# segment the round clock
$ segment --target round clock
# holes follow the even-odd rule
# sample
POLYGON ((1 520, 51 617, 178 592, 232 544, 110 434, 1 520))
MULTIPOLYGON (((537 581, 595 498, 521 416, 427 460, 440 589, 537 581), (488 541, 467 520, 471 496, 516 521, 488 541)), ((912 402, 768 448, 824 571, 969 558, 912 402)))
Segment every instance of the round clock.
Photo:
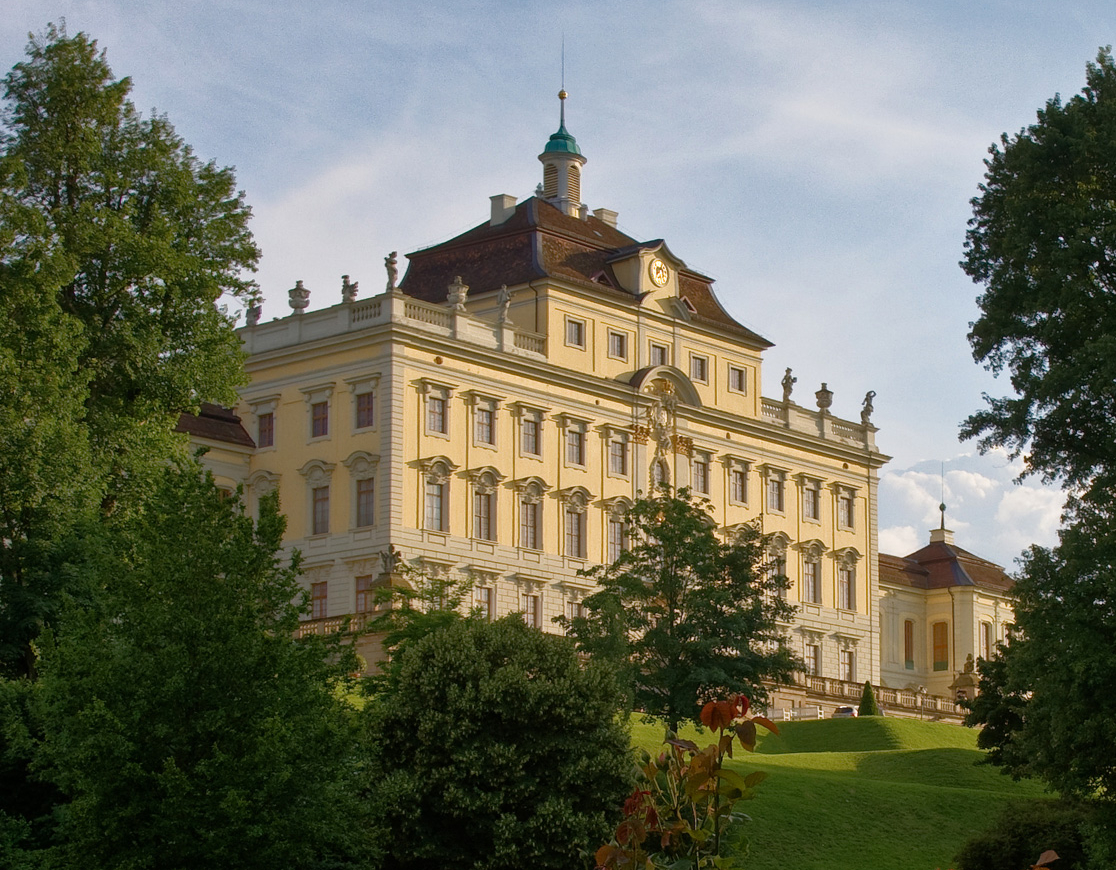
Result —
POLYGON ((651 261, 649 265, 649 272, 651 280, 656 286, 661 287, 665 286, 669 277, 669 269, 665 262, 657 258, 651 261))

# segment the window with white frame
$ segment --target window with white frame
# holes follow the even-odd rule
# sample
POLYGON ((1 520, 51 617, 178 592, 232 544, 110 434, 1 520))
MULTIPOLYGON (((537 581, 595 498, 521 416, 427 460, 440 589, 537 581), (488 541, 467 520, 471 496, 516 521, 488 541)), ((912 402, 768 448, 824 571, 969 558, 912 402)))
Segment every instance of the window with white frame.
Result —
POLYGON ((495 413, 492 408, 478 405, 475 410, 474 440, 479 444, 488 445, 495 445, 495 428, 494 421, 495 413))
POLYGON ((443 457, 422 462, 423 476, 423 491, 424 501, 423 508, 424 528, 429 531, 446 532, 449 528, 448 508, 449 504, 449 482, 451 473, 456 467, 443 457))
POLYGON ((840 651, 839 664, 840 662, 840 679, 850 682, 856 682, 855 658, 855 654, 852 649, 846 648, 840 651))
POLYGON ((810 521, 820 521, 821 489, 820 481, 810 478, 803 478, 802 485, 802 511, 803 519, 810 521))
POLYGON ((785 472, 768 468, 766 484, 766 504, 769 511, 776 513, 785 513, 785 472))
POLYGON ((703 495, 708 495, 710 491, 710 458, 708 454, 698 452, 694 454, 692 461, 692 482, 694 491, 703 495))
POLYGON ((806 603, 821 604, 821 562, 819 557, 808 554, 803 558, 802 569, 802 601, 806 603))
POLYGON ((563 491, 559 494, 563 504, 564 545, 564 554, 568 557, 579 559, 586 559, 586 519, 589 496, 586 491, 579 487, 563 491))
POLYGON ((444 438, 448 437, 450 426, 451 399, 454 391, 453 387, 424 378, 417 382, 422 395, 423 406, 422 410, 425 434, 444 438))
POLYGON ((542 550, 542 500, 545 489, 545 485, 535 477, 517 482, 519 523, 518 546, 523 549, 534 550, 542 550))
POLYGON ((378 456, 362 451, 355 451, 343 463, 348 469, 352 485, 351 520, 353 527, 369 527, 375 524, 375 473, 379 460, 378 456))
POLYGON ((328 613, 328 583, 324 581, 311 584, 311 605, 312 603, 311 616, 312 619, 322 619, 327 617, 328 613))
POLYGON ((821 666, 820 645, 816 643, 805 643, 804 650, 805 674, 812 676, 819 676, 821 666))
POLYGON ((330 403, 334 388, 332 383, 302 388, 303 397, 306 403, 308 414, 308 435, 310 440, 327 438, 330 433, 330 403))
POLYGON ((274 447, 274 412, 269 412, 271 411, 258 414, 257 419, 257 434, 256 445, 260 448, 274 447))
POLYGON ((495 616, 495 600, 494 589, 490 586, 484 586, 478 585, 474 587, 474 600, 473 605, 475 610, 478 611, 482 618, 487 621, 492 621, 495 616))
POLYGON ((566 465, 581 467, 586 466, 586 426, 584 422, 568 418, 561 418, 565 429, 566 453, 566 465))
POLYGON ((583 349, 586 347, 586 322, 581 319, 571 317, 567 317, 565 322, 566 328, 566 342, 567 346, 583 349))
POLYGON ((788 545, 788 537, 784 534, 780 533, 771 536, 767 541, 766 552, 766 561, 764 565, 764 570, 768 578, 772 580, 778 580, 781 584, 777 594, 781 598, 787 598, 787 561, 786 556, 788 545))
POLYGON ((372 428, 375 424, 375 393, 371 391, 359 393, 355 396, 355 428, 359 429, 372 428))
POLYGON ((360 527, 374 526, 375 518, 375 480, 371 477, 365 477, 355 480, 356 516, 355 526, 360 527))
POLYGON ((649 364, 652 366, 660 366, 669 364, 670 357, 667 345, 655 342, 651 342, 649 346, 649 364))
POLYGON ((855 491, 847 487, 839 487, 837 493, 838 521, 838 526, 843 529, 847 530, 851 530, 855 528, 855 491))
POLYGON ((567 601, 567 619, 572 620, 585 617, 588 612, 583 602, 582 601, 567 601))
POLYGON ((986 621, 980 621, 980 636, 979 641, 980 653, 980 657, 987 661, 992 658, 993 642, 993 627, 991 623, 986 621))
POLYGON ((904 621, 903 637, 904 649, 904 667, 908 670, 914 670, 915 666, 915 624, 913 620, 908 619, 904 621))
POLYGON ((837 575, 838 608, 845 610, 856 610, 856 571, 855 564, 838 564, 837 575))
POLYGON ((427 431, 431 433, 447 434, 447 401, 445 397, 438 395, 428 395, 427 400, 427 412, 426 421, 427 431))
POLYGON ((496 540, 497 525, 496 520, 496 511, 498 484, 502 477, 493 469, 489 468, 470 473, 473 489, 473 513, 472 536, 478 540, 491 541, 496 540))
POLYGON ((746 370, 741 367, 729 365, 728 370, 728 387, 730 392, 745 394, 747 393, 747 379, 746 370))
POLYGON ((731 457, 726 459, 729 477, 728 481, 729 499, 731 503, 741 505, 747 504, 748 498, 748 472, 749 468, 747 462, 731 457))
POLYGON ((514 414, 518 417, 519 441, 519 447, 520 455, 532 458, 542 457, 542 425, 546 415, 543 410, 516 403, 512 405, 514 414))
POLYGON ((372 611, 375 605, 374 596, 374 578, 371 574, 354 577, 355 593, 355 613, 366 613, 372 611))
POLYGON ((693 381, 701 383, 707 383, 709 371, 709 357, 702 355, 691 354, 690 359, 690 376, 693 381))
POLYGON ((539 594, 523 593, 521 596, 521 609, 523 613, 525 623, 532 628, 540 629, 542 625, 541 598, 539 594))
POLYGON ((626 436, 615 432, 609 439, 608 443, 609 455, 609 475, 627 478, 629 464, 628 451, 628 442, 626 436))
POLYGON ((615 562, 629 547, 628 525, 624 518, 615 516, 608 516, 608 550, 607 555, 609 563, 615 562))
POLYGON ((608 335, 608 356, 611 358, 626 361, 628 357, 628 334, 624 332, 613 330, 609 330, 608 335))
POLYGON ((330 486, 334 464, 312 459, 299 470, 307 482, 308 494, 308 524, 307 535, 321 535, 328 534, 330 530, 330 486))

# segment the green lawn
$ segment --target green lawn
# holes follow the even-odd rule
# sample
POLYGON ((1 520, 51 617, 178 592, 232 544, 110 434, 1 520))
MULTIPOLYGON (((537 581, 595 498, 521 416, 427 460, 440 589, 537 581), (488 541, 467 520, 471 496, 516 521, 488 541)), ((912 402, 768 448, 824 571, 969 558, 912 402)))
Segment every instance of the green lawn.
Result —
MULTIPOLYGON (((755 754, 740 753, 732 763, 745 771, 763 769, 770 774, 747 809, 753 820, 750 830, 751 858, 756 866, 815 870, 932 870, 950 867, 954 855, 969 836, 986 827, 1009 801, 1044 799, 1042 787, 1030 782, 1016 783, 991 766, 974 764, 984 754, 976 748, 976 732, 957 726, 911 720, 875 717, 860 719, 824 720, 780 724, 780 735, 763 736, 755 754)), ((653 751, 661 747, 662 727, 633 723, 633 742, 653 751)), ((685 731, 683 735, 705 746, 712 736, 685 731)))

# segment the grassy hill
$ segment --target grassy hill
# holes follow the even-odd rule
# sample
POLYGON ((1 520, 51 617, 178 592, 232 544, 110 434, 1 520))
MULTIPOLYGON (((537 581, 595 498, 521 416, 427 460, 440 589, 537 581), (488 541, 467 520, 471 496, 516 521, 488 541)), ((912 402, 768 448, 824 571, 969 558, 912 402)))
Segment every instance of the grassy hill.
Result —
MULTIPOLYGON (((984 754, 976 748, 976 732, 953 725, 883 717, 858 719, 822 720, 780 724, 780 734, 763 736, 755 754, 741 753, 733 764, 744 771, 763 769, 770 774, 747 809, 753 820, 749 833, 752 859, 756 865, 811 870, 945 870, 967 837, 987 827, 1004 805, 1012 801, 1045 799, 1042 787, 1030 782, 1016 783, 991 766, 974 764, 984 754)), ((633 741, 653 752, 661 746, 662 727, 635 723, 633 741)), ((703 746, 710 741, 710 734, 683 733, 703 746)))

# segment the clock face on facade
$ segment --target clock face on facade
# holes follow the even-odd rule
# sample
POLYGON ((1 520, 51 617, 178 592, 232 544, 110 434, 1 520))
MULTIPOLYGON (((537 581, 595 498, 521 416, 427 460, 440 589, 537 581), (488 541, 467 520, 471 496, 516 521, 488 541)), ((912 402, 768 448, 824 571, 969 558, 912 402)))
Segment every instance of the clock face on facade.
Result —
POLYGON ((651 261, 649 265, 649 272, 651 280, 656 286, 661 287, 665 286, 669 277, 669 269, 665 262, 657 258, 651 261))

